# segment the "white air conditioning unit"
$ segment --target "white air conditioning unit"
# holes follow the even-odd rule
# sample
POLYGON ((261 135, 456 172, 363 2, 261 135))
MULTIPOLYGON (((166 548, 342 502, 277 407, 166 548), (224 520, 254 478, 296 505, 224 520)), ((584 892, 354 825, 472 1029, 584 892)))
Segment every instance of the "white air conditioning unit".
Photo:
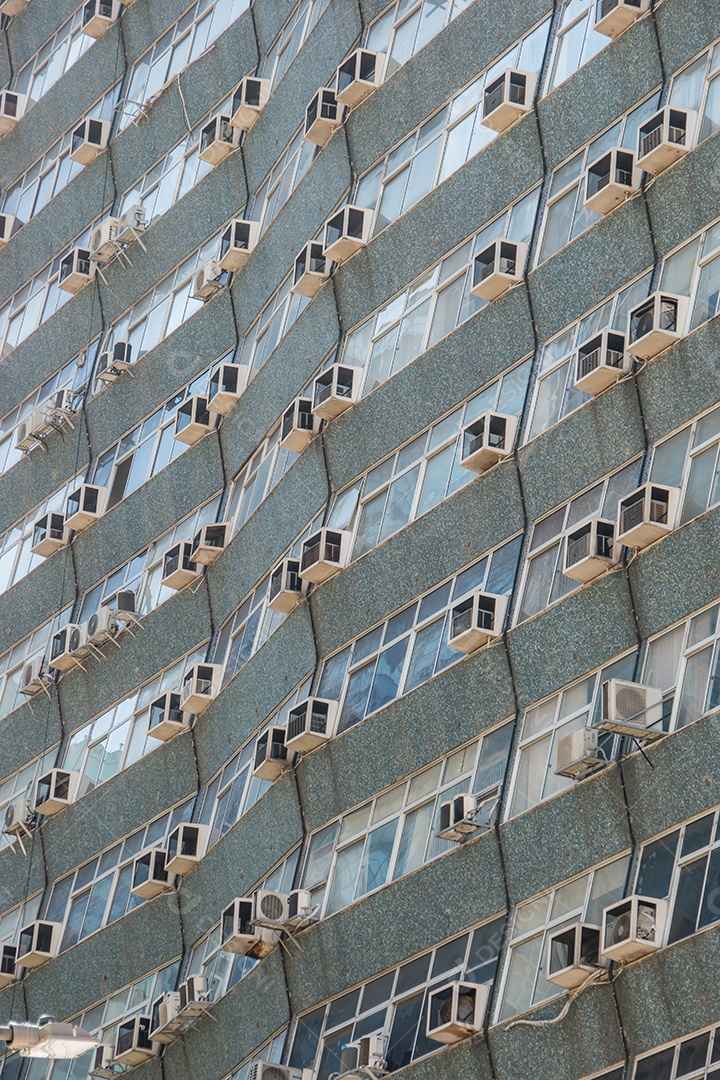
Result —
POLYGON ((4 15, 8 17, 13 17, 20 13, 26 7, 29 0, 4 0, 0 5, 0 15, 4 15))
POLYGON ((198 158, 214 166, 221 162, 239 146, 240 131, 231 124, 231 118, 227 115, 220 114, 207 123, 201 130, 198 158))
POLYGON ((59 948, 60 936, 62 927, 61 923, 38 920, 31 923, 20 931, 17 950, 16 965, 32 969, 38 968, 57 955, 59 948))
POLYGON ((347 205, 328 220, 325 227, 323 246, 323 257, 341 264, 366 245, 370 237, 371 215, 367 210, 351 205, 347 205))
POLYGON ((57 512, 48 512, 39 519, 34 526, 31 550, 33 554, 46 558, 69 543, 69 530, 66 526, 64 514, 57 512))
POLYGON ((311 398, 298 397, 283 414, 280 432, 280 448, 296 453, 302 453, 321 430, 323 422, 322 418, 313 412, 313 403, 311 398))
POLYGON ((537 74, 508 69, 486 86, 483 97, 482 124, 501 134, 513 123, 532 109, 537 79, 537 74))
POLYGON ((127 246, 139 239, 140 235, 148 226, 146 210, 142 204, 133 204, 118 218, 117 235, 117 241, 127 246))
POLYGON ((227 226, 221 237, 218 263, 224 271, 237 272, 245 265, 256 246, 259 238, 260 222, 247 219, 236 219, 227 226))
POLYGON ((626 348, 626 339, 625 334, 606 329, 581 344, 578 349, 575 360, 574 387, 579 390, 595 395, 600 393, 612 386, 631 369, 631 357, 626 348))
POLYGON ((174 874, 184 875, 200 862, 205 852, 208 836, 208 825, 183 822, 176 826, 168 837, 167 848, 166 869, 174 874))
POLYGON ((639 550, 672 532, 675 527, 679 508, 680 490, 676 488, 653 484, 649 482, 642 485, 632 493, 619 500, 616 544, 639 550))
POLYGON ((662 737, 663 691, 659 688, 619 679, 611 679, 604 682, 602 688, 602 718, 600 727, 604 731, 644 740, 652 740, 662 737))
POLYGON ((300 565, 300 560, 287 558, 280 563, 273 570, 270 578, 268 607, 273 610, 288 613, 294 610, 307 593, 308 583, 299 577, 300 565))
POLYGON ((70 159, 83 164, 89 164, 106 148, 110 129, 110 123, 104 120, 87 118, 74 130, 71 139, 71 146, 70 159))
POLYGON ((349 550, 350 534, 346 531, 323 528, 303 542, 300 563, 300 579, 317 583, 323 582, 341 570, 347 563, 349 550))
POLYGON ((55 768, 37 780, 35 792, 35 811, 45 816, 53 816, 72 804, 74 800, 78 776, 77 772, 55 768))
POLYGON ((15 968, 16 964, 17 949, 15 945, 5 944, 0 946, 0 991, 18 980, 15 968))
POLYGON ((254 902, 252 898, 237 898, 229 907, 224 910, 221 919, 221 940, 220 947, 222 951, 251 956, 259 960, 270 953, 278 942, 277 932, 269 928, 256 926, 253 921, 254 915, 254 902))
POLYGON ((591 974, 597 971, 599 965, 600 927, 582 922, 577 922, 550 935, 547 948, 546 979, 553 984, 572 989, 584 983, 591 974))
POLYGON ((10 836, 18 836, 29 835, 34 819, 34 811, 31 801, 25 797, 18 797, 8 804, 4 812, 3 834, 10 836))
POLYGON ((174 1041, 177 1036, 182 1023, 179 1017, 180 1005, 180 995, 178 991, 166 991, 153 1001, 151 1012, 151 1021, 148 1035, 151 1041, 164 1044, 168 1044, 174 1041))
POLYGON ((90 258, 94 263, 104 264, 111 260, 120 248, 117 240, 118 224, 118 218, 108 217, 93 230, 90 236, 90 258))
POLYGON ((0 251, 6 245, 14 233, 18 231, 21 227, 22 223, 13 216, 6 214, 0 214, 0 251))
POLYGON ((0 92, 0 137, 10 131, 24 114, 26 103, 26 96, 7 90, 0 92))
POLYGON ((153 898, 172 889, 175 882, 175 875, 170 873, 166 868, 166 850, 157 847, 153 847, 140 855, 134 860, 131 890, 132 895, 138 896, 148 899, 153 898))
POLYGON ((697 120, 697 115, 694 111, 674 108, 666 106, 639 127, 638 134, 637 167, 656 176, 693 149, 697 120))
POLYGON ((297 752, 307 752, 325 743, 334 735, 337 717, 337 701, 311 697, 295 705, 289 712, 287 726, 285 744, 288 749, 297 752))
POLYGON ((180 1010, 182 1015, 187 1018, 202 1015, 211 999, 208 980, 206 976, 196 974, 188 977, 179 987, 180 1003, 180 1010))
POLYGON ((88 652, 86 640, 86 624, 68 624, 53 636, 51 644, 49 667, 62 672, 66 672, 78 665, 80 661, 88 652))
POLYGON ((223 670, 222 665, 215 664, 197 663, 190 668, 183 679, 180 704, 183 711, 198 715, 204 711, 220 692, 223 670))
POLYGON ((487 832, 491 826, 497 806, 498 798, 496 794, 484 799, 479 799, 475 794, 462 793, 440 804, 440 827, 437 833, 438 838, 450 841, 459 842, 478 832, 487 832))
POLYGON ((365 1080, 369 1077, 383 1077, 387 1071, 386 1053, 388 1040, 388 1036, 383 1034, 376 1034, 363 1037, 355 1042, 345 1044, 341 1050, 339 1077, 345 1080, 365 1080))
POLYGON ((317 908, 313 902, 312 895, 309 891, 302 889, 294 889, 288 895, 287 920, 287 930, 299 929, 309 924, 312 920, 317 908))
POLYGON ((16 448, 22 451, 28 451, 41 442, 47 432, 44 418, 40 409, 35 409, 26 416, 16 429, 16 448))
POLYGON ((270 91, 270 80, 251 76, 243 78, 234 92, 229 123, 235 128, 246 132, 251 129, 257 120, 269 97, 270 91))
POLYGON ((486 471, 498 462, 512 456, 518 426, 517 417, 494 412, 486 412, 464 429, 462 437, 462 449, 461 466, 467 469, 480 474, 486 471))
POLYGON ((81 29, 83 33, 96 39, 100 38, 112 24, 120 18, 121 6, 119 0, 88 0, 83 9, 82 25, 81 29))
POLYGON ((107 384, 114 382, 132 367, 132 345, 126 341, 117 341, 112 348, 104 351, 100 354, 97 365, 96 378, 107 384))
POLYGON ((557 741, 555 761, 555 774, 573 779, 581 779, 608 763, 606 758, 599 746, 599 732, 597 728, 589 727, 584 727, 560 736, 557 741))
POLYGON ((601 958, 606 961, 627 962, 646 955, 662 947, 667 913, 667 901, 633 895, 604 909, 603 913, 600 952, 601 958))
POLYGON ((507 607, 507 596, 476 591, 453 606, 448 630, 448 646, 465 653, 471 653, 482 646, 499 639, 502 635, 507 607))
POLYGON ((642 15, 649 10, 651 0, 596 0, 594 31, 598 32, 614 38, 622 33, 642 15))
POLYGON ((384 58, 383 54, 364 49, 357 49, 344 61, 337 68, 334 86, 335 96, 338 103, 350 107, 357 105, 368 97, 381 84, 381 74, 384 58))
POLYGON ((98 1080, 112 1080, 116 1075, 114 1060, 114 1047, 109 1045, 102 1044, 93 1050, 92 1061, 89 1076, 98 1080))
POLYGON ((139 1015, 120 1024, 117 1029, 115 1045, 114 1062, 119 1064, 136 1065, 140 1064, 157 1055, 149 1035, 151 1022, 151 1018, 146 1015, 139 1015))
POLYGON ((52 674, 48 672, 46 662, 43 656, 38 656, 24 665, 21 676, 20 685, 20 693, 31 698, 53 683, 52 674))
POLYGON ((260 889, 255 892, 253 899, 254 906, 253 913, 253 922, 259 926, 268 926, 274 929, 281 929, 285 927, 289 919, 287 894, 269 890, 260 889))
POLYGON ((253 766, 253 776, 262 780, 275 781, 280 777, 287 767, 291 759, 291 755, 288 751, 285 742, 286 729, 278 726, 270 726, 258 738, 256 742, 253 766))
POLYGON ((65 526, 74 531, 81 531, 93 524, 102 516, 107 494, 107 489, 91 484, 83 484, 68 496, 65 514, 65 526))
POLYGON ((211 376, 208 394, 207 407, 210 413, 225 415, 230 412, 242 394, 248 374, 248 366, 229 363, 221 363, 211 376))
POLYGON ((96 266, 91 259, 90 249, 75 247, 60 261, 58 287, 65 291, 76 294, 94 278, 96 266))
POLYGON ((322 286, 329 278, 332 265, 331 261, 325 257, 322 241, 309 241, 295 259, 293 274, 293 283, 291 287, 291 292, 311 298, 317 294, 322 286))
POLYGON ((631 354, 642 359, 651 359, 672 345, 681 338, 688 298, 660 292, 656 292, 630 311, 629 316, 628 349, 631 354))
POLYGON ((193 276, 192 298, 206 300, 210 298, 226 284, 225 273, 216 259, 210 259, 200 266, 193 276))
POLYGON ((97 648, 116 636, 120 628, 116 612, 114 608, 104 605, 91 615, 86 624, 86 634, 87 642, 97 648))
POLYGON ((193 562, 191 556, 193 544, 189 541, 182 541, 168 550, 164 557, 161 585, 177 590, 196 580, 202 575, 202 569, 193 562))
POLYGON ((642 171, 635 163, 635 154, 631 151, 615 147, 596 160, 588 167, 585 178, 584 206, 591 211, 605 215, 627 200, 632 195, 640 190, 642 171))
POLYGON ((324 147, 337 129, 341 126, 344 118, 345 109, 344 105, 338 102, 334 88, 320 88, 312 98, 306 109, 305 116, 304 139, 320 147, 324 147))
POLYGON ((179 406, 176 412, 174 438, 188 445, 195 445, 207 434, 214 429, 215 424, 207 406, 207 397, 200 395, 192 395, 179 406))
POLYGON ((313 400, 312 411, 314 416, 327 420, 333 419, 345 412, 358 399, 361 370, 351 366, 333 364, 315 379, 313 387, 313 400))
POLYGON ((592 518, 577 526, 567 534, 565 538, 563 572, 564 576, 583 583, 591 581, 604 573, 617 562, 614 552, 620 550, 614 545, 615 527, 614 522, 598 518, 592 518))
POLYGON ((224 522, 203 525, 194 538, 191 557, 195 564, 209 566, 213 564, 224 550, 228 542, 229 525, 224 522))
POLYGON ((63 422, 69 421, 76 411, 74 404, 76 395, 70 388, 56 392, 49 398, 41 404, 40 408, 46 421, 56 427, 61 426, 63 422))
POLYGON ((247 1080, 307 1080, 312 1080, 313 1070, 297 1068, 256 1060, 249 1065, 247 1080))
POLYGON ((151 704, 148 723, 148 736, 165 742, 180 732, 188 730, 189 723, 180 707, 180 694, 169 691, 159 697, 151 704))
POLYGON ((501 239, 497 239, 475 257, 473 267, 473 283, 470 291, 476 296, 487 301, 496 299, 522 280, 527 254, 527 244, 501 239))
POLYGON ((478 984, 455 981, 430 992, 428 998, 426 1035, 429 1039, 448 1044, 454 1043, 482 1031, 484 1017, 487 1007, 490 988, 488 984, 478 984))

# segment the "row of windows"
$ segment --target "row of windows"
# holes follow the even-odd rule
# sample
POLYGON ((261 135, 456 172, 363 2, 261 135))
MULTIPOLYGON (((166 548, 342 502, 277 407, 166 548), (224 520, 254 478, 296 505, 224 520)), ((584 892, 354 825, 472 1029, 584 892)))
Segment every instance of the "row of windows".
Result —
POLYGON ((29 97, 32 102, 38 102, 93 44, 93 38, 81 32, 84 5, 81 5, 22 67, 14 80, 14 90, 29 97))
POLYGON ((72 608, 67 606, 61 613, 45 623, 17 643, 10 649, 0 655, 0 720, 20 705, 24 699, 20 692, 21 678, 23 667, 35 659, 45 655, 52 636, 69 621, 72 608))

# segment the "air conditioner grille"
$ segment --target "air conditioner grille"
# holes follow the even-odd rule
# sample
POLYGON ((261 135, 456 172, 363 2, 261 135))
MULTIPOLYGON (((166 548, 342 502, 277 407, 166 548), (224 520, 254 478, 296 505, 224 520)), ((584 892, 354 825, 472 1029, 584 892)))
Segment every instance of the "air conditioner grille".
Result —
POLYGON ((266 894, 260 898, 260 912, 263 917, 272 921, 280 921, 285 911, 285 905, 282 898, 274 894, 266 894))
POLYGON ((625 685, 617 687, 615 697, 615 712, 616 718, 626 720, 637 719, 639 723, 643 722, 643 714, 646 707, 645 691, 641 688, 625 685))

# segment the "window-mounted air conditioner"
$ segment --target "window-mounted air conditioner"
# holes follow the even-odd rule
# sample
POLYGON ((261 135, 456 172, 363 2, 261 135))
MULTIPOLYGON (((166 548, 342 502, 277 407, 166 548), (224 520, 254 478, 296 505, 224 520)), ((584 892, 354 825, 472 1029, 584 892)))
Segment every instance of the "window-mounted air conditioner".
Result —
POLYGON ((21 228, 21 222, 12 215, 4 214, 0 214, 0 250, 7 244, 13 234, 21 228))
POLYGON ((74 130, 71 139, 71 146, 70 159, 83 164, 88 164, 94 160, 102 150, 106 149, 110 128, 110 123, 104 120, 87 118, 74 130))
POLYGON ((90 258, 93 263, 103 265, 110 261, 119 250, 119 243, 117 239, 118 229, 118 218, 109 217, 104 220, 92 231, 89 242, 90 250, 90 258))
POLYGON ((343 1080, 364 1080, 368 1077, 383 1077, 387 1070, 386 1054, 388 1039, 388 1035, 374 1034, 344 1045, 341 1049, 339 1077, 343 1080))
POLYGON ((323 528, 303 542, 300 564, 300 576, 303 580, 317 583, 325 581, 341 570, 347 564, 350 535, 345 531, 323 528))
POLYGON ((693 149, 697 115, 694 111, 673 108, 666 106, 638 128, 637 167, 656 176, 693 149))
POLYGON ((667 901, 633 895, 604 909, 603 913, 600 955, 604 961, 630 961, 646 955, 662 947, 662 943, 667 915, 667 901))
POLYGON ((149 1036, 151 1019, 148 1015, 139 1015, 118 1025, 116 1036, 114 1058, 115 1063, 131 1065, 138 1065, 155 1056, 155 1049, 149 1036))
POLYGON ((327 420, 333 419, 345 412, 358 398, 361 370, 350 366, 334 364, 314 380, 312 412, 315 416, 327 420))
POLYGON ((149 899, 153 898, 172 889, 175 881, 175 875, 170 873, 166 868, 166 850, 156 847, 148 850, 136 858, 133 864, 131 894, 149 899))
POLYGON ((223 911, 221 922, 221 942, 220 947, 222 951, 251 956, 259 960, 270 953, 277 943, 278 939, 277 932, 269 928, 256 926, 253 921, 254 915, 254 902, 252 898, 238 898, 223 911))
POLYGON ((222 415, 229 413, 242 394, 248 374, 248 366, 229 363, 221 363, 211 377, 207 405, 209 412, 222 415))
POLYGON ((486 86, 483 97, 482 124, 500 133, 504 132, 509 126, 532 109, 537 78, 535 74, 512 69, 508 69, 486 86))
POLYGON ((642 170, 635 164, 635 154, 630 151, 615 147, 596 160, 588 167, 585 178, 584 206, 589 210, 606 215, 640 189, 642 170))
POLYGON ((26 7, 29 0, 4 0, 0 5, 0 15, 4 15, 8 17, 13 17, 20 13, 26 7))
POLYGON ((11 130, 22 116, 23 116, 26 104, 26 96, 7 90, 0 92, 0 136, 4 135, 11 130))
POLYGON ((178 408, 176 412, 174 438, 188 445, 195 445, 207 434, 214 429, 215 423, 207 407, 207 400, 205 396, 196 394, 186 399, 178 408))
POLYGON ((247 219, 236 219, 227 226, 221 237, 219 255, 219 263, 222 269, 231 272, 237 272, 246 264, 258 241, 260 226, 260 222, 247 219))
POLYGON ((322 286, 329 277, 332 265, 331 260, 325 257, 322 241, 309 241, 295 259, 291 292, 312 298, 316 295, 322 286))
POLYGON ((478 984, 454 981, 429 993, 428 1000, 426 1035, 429 1039, 448 1044, 452 1044, 482 1031, 483 1021, 489 998, 489 984, 478 984))
POLYGON ((251 1063, 248 1070, 247 1080, 312 1080, 314 1070, 297 1068, 256 1060, 251 1063))
POLYGON ((225 286, 227 279, 226 275, 219 263, 216 259, 210 259, 198 268, 193 277, 192 294, 193 298, 205 300, 209 299, 225 286))
POLYGON ((33 531, 33 538, 31 550, 33 554, 43 557, 48 557, 58 550, 67 545, 69 541, 69 530, 66 526, 64 514, 59 512, 48 512, 36 522, 33 531))
POLYGON ((180 1005, 180 996, 178 991, 166 991, 153 1001, 151 1012, 151 1021, 148 1035, 151 1042, 166 1044, 173 1042, 177 1036, 182 1025, 179 1015, 180 1005))
POLYGON ((473 283, 470 291, 476 296, 487 301, 496 299, 522 280, 527 253, 527 244, 507 240, 497 239, 475 257, 473 267, 473 283))
POLYGON ((577 526, 567 534, 565 541, 563 575, 579 582, 588 582, 595 579, 616 563, 614 542, 615 528, 614 522, 598 518, 592 518, 577 526))
POLYGON ((596 0, 594 31, 598 32, 614 38, 623 32, 631 25, 644 13, 649 10, 650 0, 596 0))
POLYGON ((272 610, 289 613, 300 603, 307 591, 308 584, 299 577, 300 560, 289 558, 279 563, 272 571, 270 580, 268 606, 272 610))
POLYGON ((53 683, 52 675, 47 669, 47 665, 44 657, 39 656, 25 664, 22 670, 20 685, 20 693, 27 697, 32 697, 39 693, 53 683))
POLYGON ((549 938, 546 963, 546 977, 549 982, 571 989, 581 985, 599 966, 600 927, 582 922, 577 922, 552 934, 549 938))
POLYGON ((573 779, 581 779, 609 763, 599 746, 599 730, 591 727, 584 727, 559 737, 557 742, 555 758, 555 774, 573 779))
POLYGON ((199 155, 200 159, 215 166, 221 162, 239 146, 240 131, 231 125, 229 116, 221 114, 215 117, 201 129, 199 155))
POLYGON ((467 469, 480 474, 486 471, 498 462, 512 456, 518 426, 516 417, 494 412, 486 412, 464 429, 462 437, 462 451, 461 466, 467 469))
POLYGON ((78 772, 55 768, 37 780, 35 794, 35 811, 45 816, 53 816, 73 803, 78 777, 78 772))
POLYGON ((371 220, 370 214, 367 210, 351 205, 347 205, 327 221, 325 228, 323 246, 323 255, 325 259, 342 263, 366 245, 369 239, 371 220))
POLYGON ((7 805, 5 809, 3 823, 3 833, 8 836, 19 837, 25 835, 29 835, 31 827, 34 821, 34 811, 31 801, 25 797, 18 797, 7 805))
POLYGON ((630 311, 628 318, 629 329, 628 336, 628 349, 631 354, 642 359, 651 359, 672 345, 682 337, 682 329, 687 303, 687 298, 657 291, 630 311))
POLYGON ((288 749, 297 752, 307 752, 327 742, 334 735, 337 716, 337 701, 311 697, 299 703, 289 712, 285 744, 288 749))
POLYGON ((252 76, 248 76, 242 79, 234 93, 229 121, 232 127, 246 132, 250 130, 257 120, 269 97, 270 91, 270 80, 252 76))
POLYGON ((51 644, 49 667, 62 672, 66 672, 77 666, 88 651, 85 624, 68 624, 53 636, 51 644))
POLYGON ((170 548, 164 555, 161 585, 177 590, 198 579, 202 573, 202 569, 191 559, 192 545, 191 541, 182 541, 170 548))
POLYGON ((189 723, 180 706, 180 694, 168 691, 155 700, 150 707, 148 726, 148 735, 162 741, 167 741, 175 735, 188 729, 189 723))
POLYGON ((132 367, 132 345, 126 341, 117 341, 112 348, 104 351, 99 356, 96 373, 96 378, 102 382, 108 384, 113 383, 132 367))
POLYGON ((574 385, 576 389, 595 395, 601 393, 615 383, 630 370, 631 357, 626 348, 626 339, 625 334, 606 329, 579 345, 575 360, 574 385))
POLYGON ((675 526, 679 504, 680 490, 676 488, 653 484, 648 482, 620 500, 618 507, 618 517, 616 541, 618 545, 639 550, 672 532, 675 526))
POLYGON ((181 823, 169 835, 167 845, 166 869, 171 873, 182 875, 188 872, 201 861, 205 851, 208 835, 208 826, 203 824, 181 823))
POLYGON ((217 696, 220 691, 223 669, 221 665, 215 664, 198 663, 192 666, 184 677, 182 686, 180 703, 182 710, 197 715, 203 712, 217 696))
POLYGON ((114 1064, 114 1046, 103 1044, 94 1049, 92 1056, 89 1076, 97 1080, 112 1080, 116 1076, 116 1072, 114 1064))
POLYGON ((9 944, 0 945, 0 990, 3 989, 17 981, 17 977, 15 969, 16 965, 17 947, 9 944))
POLYGON ((193 540, 191 558, 194 563, 208 566, 213 564, 224 550, 228 541, 229 525, 224 522, 203 525, 193 540))
POLYGON ((90 484, 83 484, 68 496, 65 515, 65 526, 74 531, 81 531, 93 524, 102 516, 107 493, 105 488, 90 484))
POLYGON ((135 591, 131 589, 118 590, 114 597, 113 612, 117 621, 121 623, 125 622, 130 623, 136 621, 136 598, 135 591))
POLYGON ((298 397, 283 414, 280 433, 280 448, 297 453, 302 453, 320 431, 323 423, 322 418, 313 412, 313 403, 311 398, 298 397))
POLYGON ((440 827, 436 835, 441 839, 459 842, 478 832, 487 832, 492 824, 497 807, 498 798, 497 793, 487 798, 481 799, 470 793, 462 793, 442 803, 440 807, 440 827))
POLYGON ((253 765, 253 776, 260 779, 271 781, 277 780, 288 766, 291 757, 285 744, 286 729, 278 726, 271 726, 262 733, 256 741, 253 765))
POLYGON ((664 733, 661 726, 663 711, 663 694, 660 688, 618 679, 610 679, 602 684, 602 717, 600 727, 603 731, 644 740, 654 740, 662 737, 664 733))
POLYGON ((196 974, 188 977, 179 987, 180 1003, 180 1011, 183 1017, 190 1018, 202 1014, 211 1000, 208 977, 196 974))
POLYGON ((86 622, 86 639, 88 644, 98 648, 116 636, 120 629, 116 610, 108 605, 103 605, 94 612, 86 622))
POLYGON ((136 240, 139 241, 140 235, 148 226, 146 210, 142 204, 133 204, 118 218, 117 231, 117 241, 124 246, 128 246, 136 240))
POLYGON ((119 0, 88 0, 83 9, 82 24, 81 29, 83 33, 96 39, 100 38, 112 24, 120 18, 121 6, 119 0))
POLYGON ((90 249, 75 247, 61 260, 59 274, 58 287, 65 291, 76 294, 94 278, 96 266, 91 260, 90 249))
POLYGON ((502 635, 507 607, 507 596, 476 591, 453 606, 451 613, 448 634, 448 643, 450 647, 465 653, 471 653, 482 646, 498 639, 502 635))
POLYGON ((320 147, 324 147, 338 128, 342 125, 345 109, 344 105, 338 102, 334 88, 320 88, 313 97, 307 107, 305 115, 304 139, 320 147))
POLYGON ((355 106, 364 100, 380 85, 382 65, 384 58, 383 54, 364 49, 356 49, 337 69, 334 86, 335 96, 338 103, 350 107, 355 106))
POLYGON ((61 923, 37 920, 24 927, 20 932, 17 949, 16 965, 31 969, 38 968, 58 954, 61 928, 61 923))

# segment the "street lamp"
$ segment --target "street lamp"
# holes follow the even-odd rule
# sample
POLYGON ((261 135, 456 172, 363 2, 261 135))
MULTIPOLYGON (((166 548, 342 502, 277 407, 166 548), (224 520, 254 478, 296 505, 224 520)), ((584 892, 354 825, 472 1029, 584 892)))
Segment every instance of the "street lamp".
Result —
POLYGON ((37 1024, 12 1021, 5 1025, 0 1025, 0 1040, 6 1043, 11 1051, 16 1051, 23 1057, 54 1059, 76 1059, 100 1045, 100 1041, 84 1029, 69 1023, 58 1022, 51 1016, 41 1016, 37 1024))

